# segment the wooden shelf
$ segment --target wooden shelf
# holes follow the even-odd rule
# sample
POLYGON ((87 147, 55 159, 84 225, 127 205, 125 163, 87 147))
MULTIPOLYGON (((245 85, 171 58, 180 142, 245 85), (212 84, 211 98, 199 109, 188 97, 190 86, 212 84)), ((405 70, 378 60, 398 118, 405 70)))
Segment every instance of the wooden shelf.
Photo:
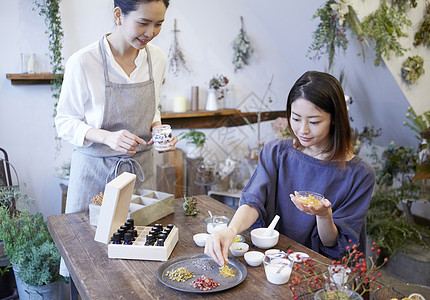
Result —
MULTIPOLYGON (((239 110, 229 109, 224 110, 212 111, 188 111, 184 113, 178 113, 166 112, 161 114, 162 123, 169 124, 173 129, 196 128, 208 128, 231 127, 247 125, 257 122, 257 112, 252 112, 244 113, 239 110)), ((262 112, 261 121, 267 121, 276 119, 278 117, 286 117, 286 111, 271 111, 269 112, 262 112)))
POLYGON ((11 84, 14 85, 24 85, 43 84, 52 84, 53 80, 54 80, 56 75, 49 73, 26 74, 12 74, 8 73, 10 74, 6 74, 6 78, 11 80, 11 84))

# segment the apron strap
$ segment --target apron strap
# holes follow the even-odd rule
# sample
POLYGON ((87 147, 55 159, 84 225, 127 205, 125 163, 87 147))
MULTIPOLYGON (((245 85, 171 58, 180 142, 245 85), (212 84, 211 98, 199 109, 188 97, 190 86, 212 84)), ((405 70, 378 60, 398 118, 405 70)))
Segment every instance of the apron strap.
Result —
POLYGON ((109 83, 108 70, 107 63, 106 54, 104 46, 104 36, 99 42, 102 58, 103 69, 104 71, 105 84, 107 84, 109 83))
POLYGON ((137 174, 136 175, 139 181, 144 182, 145 178, 144 173, 140 164, 135 160, 131 158, 121 158, 114 164, 113 164, 106 178, 106 183, 108 183, 113 174, 113 178, 115 178, 119 175, 118 172, 119 171, 122 164, 128 164, 130 168, 131 173, 137 174))

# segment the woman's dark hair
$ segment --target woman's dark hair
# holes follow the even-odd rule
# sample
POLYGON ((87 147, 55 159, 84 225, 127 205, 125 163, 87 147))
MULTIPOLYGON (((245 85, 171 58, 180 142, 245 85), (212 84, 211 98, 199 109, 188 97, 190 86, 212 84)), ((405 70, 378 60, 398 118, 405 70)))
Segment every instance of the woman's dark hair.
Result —
MULTIPOLYGON (((330 134, 332 138, 331 144, 326 151, 328 155, 328 160, 339 160, 343 166, 349 153, 352 153, 353 148, 352 139, 352 135, 344 93, 340 83, 336 78, 329 74, 316 71, 308 71, 301 76, 295 83, 291 89, 287 101, 287 118, 290 131, 292 132, 290 119, 291 115, 291 106, 294 101, 300 98, 303 98, 311 102, 321 109, 331 115, 331 121, 330 134)), ((296 136, 294 144, 300 148, 302 146, 296 136)))
POLYGON ((119 7, 124 15, 125 16, 129 14, 131 12, 137 10, 140 4, 153 2, 162 1, 165 5, 167 10, 170 0, 114 0, 114 7, 119 7))

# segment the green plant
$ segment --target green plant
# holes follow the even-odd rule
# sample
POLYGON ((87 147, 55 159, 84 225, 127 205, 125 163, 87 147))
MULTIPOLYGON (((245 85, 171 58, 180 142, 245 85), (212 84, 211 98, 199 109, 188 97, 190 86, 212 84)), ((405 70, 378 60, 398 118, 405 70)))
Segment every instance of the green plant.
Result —
MULTIPOLYGON (((51 71, 55 76, 51 86, 52 96, 54 99, 54 104, 53 117, 57 116, 57 106, 61 91, 64 69, 62 63, 63 59, 61 54, 62 48, 63 31, 61 23, 60 11, 59 4, 61 0, 44 0, 40 3, 39 0, 34 0, 35 10, 38 10, 40 16, 44 17, 47 28, 45 32, 49 38, 49 43, 51 71)), ((58 152, 61 146, 60 142, 60 138, 56 135, 57 146, 56 147, 58 152)))
POLYGON ((40 213, 32 214, 26 208, 11 215, 9 209, 5 207, 0 207, 0 239, 4 241, 4 249, 12 263, 16 264, 19 268, 18 276, 26 283, 32 285, 40 285, 47 284, 56 280, 58 276, 59 270, 60 256, 50 235, 43 217, 40 213))
POLYGON ((319 18, 320 22, 313 34, 313 41, 308 51, 307 57, 312 52, 314 52, 313 59, 319 59, 323 54, 327 54, 329 62, 328 69, 331 70, 334 63, 334 59, 336 52, 336 48, 341 49, 345 52, 348 46, 348 40, 346 34, 348 28, 357 38, 361 42, 366 42, 355 11, 352 6, 347 4, 345 0, 328 0, 322 8, 318 9, 312 18, 319 18))
POLYGON ((182 139, 186 139, 190 142, 194 143, 196 146, 197 147, 203 146, 206 141, 206 135, 202 132, 198 131, 194 129, 190 129, 190 131, 186 133, 182 133, 177 136, 182 140, 182 139))
POLYGON ((383 54, 388 61, 392 51, 398 56, 402 56, 406 50, 406 49, 402 47, 399 41, 400 37, 407 37, 408 35, 403 32, 403 26, 411 26, 411 21, 406 16, 404 11, 400 11, 392 6, 388 8, 386 1, 384 0, 376 11, 365 18, 361 26, 363 31, 367 37, 375 42, 374 49, 376 52, 376 57, 374 62, 377 67, 380 64, 383 54))
POLYGON ((427 3, 426 10, 426 12, 421 23, 419 30, 415 33, 414 38, 414 46, 418 46, 422 44, 427 47, 430 47, 430 3, 427 3))
POLYGON ((253 53, 253 50, 250 44, 250 41, 248 36, 244 29, 243 17, 241 15, 241 28, 239 34, 235 38, 233 42, 233 48, 234 52, 232 61, 236 72, 237 70, 242 68, 243 64, 247 65, 249 64, 249 60, 253 53))
POLYGON ((430 138, 430 111, 427 111, 420 115, 416 114, 412 107, 409 107, 406 116, 412 123, 405 122, 404 125, 408 127, 418 134, 414 136, 419 140, 418 150, 417 151, 418 155, 417 164, 413 181, 418 181, 426 179, 430 179, 430 147, 428 141, 430 138))
POLYGON ((424 63, 424 59, 422 57, 418 56, 414 56, 412 57, 408 57, 405 62, 403 62, 401 69, 401 73, 402 77, 407 83, 412 84, 416 82, 424 73, 424 69, 423 67, 424 63))
POLYGON ((1 266, 0 269, 0 276, 5 276, 9 271, 12 267, 11 263, 8 264, 8 265, 2 268, 1 266))
POLYGON ((394 257, 398 250, 407 251, 407 246, 412 243, 419 245, 425 249, 429 248, 428 239, 430 236, 430 232, 429 228, 417 224, 409 221, 404 217, 404 212, 398 208, 399 198, 398 190, 384 189, 377 189, 372 198, 367 215, 367 233, 378 246, 386 250, 389 256, 394 257))

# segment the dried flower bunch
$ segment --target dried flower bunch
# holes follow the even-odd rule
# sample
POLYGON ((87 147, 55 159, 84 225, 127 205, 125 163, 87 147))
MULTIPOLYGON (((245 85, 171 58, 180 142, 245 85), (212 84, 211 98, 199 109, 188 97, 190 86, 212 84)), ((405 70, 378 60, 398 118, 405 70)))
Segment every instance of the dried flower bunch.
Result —
MULTIPOLYGON (((293 269, 296 273, 291 276, 291 280, 289 286, 293 293, 295 299, 308 295, 312 295, 320 290, 324 290, 328 294, 332 291, 338 292, 347 291, 353 291, 362 295, 366 292, 370 291, 370 283, 376 283, 378 289, 382 286, 376 282, 377 278, 383 275, 377 272, 388 260, 386 257, 383 264, 379 266, 376 265, 372 257, 369 258, 370 266, 368 266, 363 252, 357 250, 358 246, 355 244, 352 247, 347 245, 347 254, 339 261, 333 261, 328 268, 326 264, 316 261, 311 258, 304 261, 302 265, 295 263, 293 269), (340 275, 340 280, 335 277, 340 275)), ((377 258, 382 251, 375 248, 376 244, 374 242, 371 248, 372 252, 376 253, 377 258)), ((352 243, 351 239, 349 242, 352 243)))
POLYGON ((272 124, 272 129, 275 133, 275 136, 278 138, 291 138, 292 136, 288 128, 288 121, 286 118, 282 117, 279 117, 275 119, 275 120, 272 124))
POLYGON ((234 52, 232 61, 235 68, 235 72, 243 67, 244 64, 247 65, 249 64, 249 60, 253 53, 253 50, 250 43, 250 39, 244 29, 243 17, 241 15, 241 28, 239 33, 233 42, 233 48, 234 52))
POLYGON ((403 63, 401 69, 401 73, 402 77, 408 84, 412 84, 416 83, 419 78, 424 74, 424 70, 423 66, 424 64, 424 60, 422 57, 418 56, 411 56, 413 57, 408 57, 403 63))
POLYGON ((227 85, 229 82, 228 78, 223 75, 219 74, 217 74, 211 79, 210 79, 209 83, 209 87, 214 89, 216 90, 227 85))

